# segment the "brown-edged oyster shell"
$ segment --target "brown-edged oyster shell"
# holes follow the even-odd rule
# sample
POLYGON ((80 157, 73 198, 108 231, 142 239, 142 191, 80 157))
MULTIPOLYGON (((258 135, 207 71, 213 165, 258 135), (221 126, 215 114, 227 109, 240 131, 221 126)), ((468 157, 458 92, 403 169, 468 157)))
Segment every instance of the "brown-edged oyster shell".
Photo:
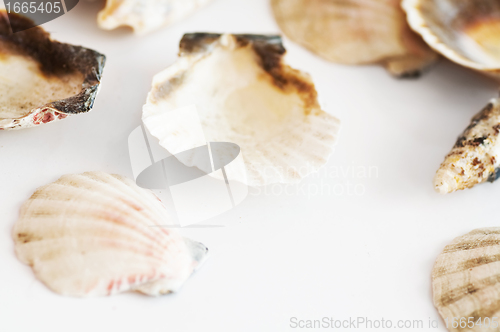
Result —
POLYGON ((399 0, 271 0, 272 6, 276 20, 283 32, 294 41, 304 46, 324 58, 333 62, 352 65, 380 63, 392 74, 399 77, 412 76, 418 75, 423 69, 433 63, 437 58, 437 54, 430 49, 417 34, 408 27, 405 15, 401 8, 399 0))
POLYGON ((133 181, 122 176, 96 172, 88 172, 83 174, 62 176, 58 181, 38 189, 21 208, 20 216, 13 229, 13 235, 17 257, 23 262, 30 265, 38 279, 58 294, 82 297, 110 295, 127 291, 137 291, 148 295, 157 296, 178 290, 205 258, 209 252, 203 244, 182 237, 173 226, 173 220, 159 199, 151 192, 137 186, 133 181))
POLYGON ((428 45, 449 59, 463 66, 474 69, 487 74, 498 76, 500 72, 500 1, 496 0, 403 0, 403 6, 407 14, 409 23, 413 30, 421 35, 428 45))
MULTIPOLYGON (((151 134, 160 140, 160 145, 176 156, 182 152, 210 142, 229 142, 239 145, 246 168, 247 176, 241 175, 236 180, 251 186, 297 182, 326 163, 333 150, 339 128, 339 120, 322 110, 317 100, 317 93, 309 75, 286 65, 283 58, 285 53, 280 36, 216 34, 185 34, 180 43, 180 56, 177 62, 155 76, 152 89, 143 110, 143 122, 151 134), (183 117, 176 114, 191 106, 196 107, 199 120, 183 117)), ((196 166, 188 161, 180 160, 188 166, 196 166)))
POLYGON ((500 176, 500 141, 499 137, 500 129, 500 99, 493 99, 483 110, 473 117, 470 124, 458 139, 456 143, 439 168, 434 179, 434 186, 437 191, 443 194, 474 187, 477 184, 488 181, 493 182, 500 176))
POLYGON ((98 23, 101 28, 107 30, 111 30, 123 26, 131 27, 136 34, 142 34, 153 31, 162 27, 176 23, 212 0, 107 0, 105 8, 98 13, 98 23))
MULTIPOLYGON (((0 11, 0 130, 19 129, 63 119, 70 115, 88 112, 92 109, 98 91, 105 62, 105 56, 95 51, 85 48, 62 43, 52 40, 47 32, 40 27, 36 27, 13 34, 5 13, 0 11)), ((14 27, 21 29, 26 26, 31 26, 32 22, 28 19, 14 14, 10 14, 10 24, 14 27)))
POLYGON ((478 331, 500 331, 500 228, 483 228, 474 230, 467 234, 454 239, 452 243, 446 246, 435 262, 432 274, 433 301, 441 316, 447 323, 448 330, 453 332, 478 331))

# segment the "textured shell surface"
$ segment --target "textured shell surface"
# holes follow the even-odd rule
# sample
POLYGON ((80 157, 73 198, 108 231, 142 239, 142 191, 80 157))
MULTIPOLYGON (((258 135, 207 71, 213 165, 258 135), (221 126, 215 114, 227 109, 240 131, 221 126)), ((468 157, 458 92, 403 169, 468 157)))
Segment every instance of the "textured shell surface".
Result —
POLYGON ((441 193, 448 193, 468 188, 471 188, 477 184, 488 181, 493 182, 499 177, 500 171, 500 142, 499 138, 500 128, 500 99, 492 99, 488 105, 472 119, 470 124, 458 139, 456 143, 439 168, 434 179, 434 185, 436 190, 441 193))
POLYGON ((123 26, 131 27, 136 34, 143 34, 177 22, 181 20, 212 0, 107 0, 105 8, 100 11, 98 15, 98 24, 102 29, 111 30, 123 26))
POLYGON ((155 76, 152 89, 143 110, 143 122, 151 134, 160 140, 160 145, 174 155, 197 146, 197 139, 186 126, 179 123, 172 125, 171 115, 175 111, 191 105, 196 106, 205 139, 209 142, 230 142, 239 145, 245 164, 247 175, 236 180, 251 186, 296 182, 325 164, 333 150, 339 128, 339 120, 320 109, 317 99, 317 93, 309 75, 291 68, 283 62, 284 49, 279 36, 198 34, 185 34, 180 45, 180 57, 175 64, 155 76))
POLYGON ((33 28, 13 34, 11 30, 11 26, 20 30, 24 27, 31 26, 32 22, 28 19, 14 14, 10 15, 10 26, 5 11, 0 11, 0 130, 21 129, 59 120, 71 115, 87 112, 91 110, 98 92, 105 61, 105 56, 95 51, 78 46, 60 43, 51 39, 48 33, 40 27, 33 28))
POLYGON ((163 205, 152 192, 139 187, 131 180, 121 176, 97 172, 89 172, 84 174, 63 176, 58 181, 38 189, 28 201, 22 206, 19 219, 14 225, 13 236, 17 257, 23 262, 31 266, 37 278, 58 294, 81 297, 109 295, 127 291, 135 291, 154 296, 176 291, 204 260, 208 252, 206 246, 182 237, 176 229, 169 227, 173 222, 163 205))
POLYGON ((454 239, 452 243, 446 246, 436 261, 432 273, 433 302, 443 319, 448 319, 448 331, 499 331, 498 318, 500 314, 500 228, 484 228, 474 230, 467 234, 454 239), (467 322, 466 327, 453 326, 452 322, 454 318, 461 320, 462 316, 467 322), (469 324, 468 317, 472 317, 474 324, 469 324), (497 324, 493 321, 496 316, 497 324), (480 320, 482 324, 476 324, 480 320))
POLYGON ((282 31, 291 39, 324 58, 333 62, 353 65, 379 63, 385 66, 390 73, 398 77, 410 77, 418 75, 422 70, 437 60, 437 54, 428 47, 419 36, 412 31, 407 24, 405 14, 401 8, 399 0, 271 0, 275 18, 282 31))
POLYGON ((461 65, 495 76, 500 75, 500 2, 496 0, 403 0, 403 7, 407 13, 408 21, 413 30, 420 34, 431 47, 449 59, 461 65))

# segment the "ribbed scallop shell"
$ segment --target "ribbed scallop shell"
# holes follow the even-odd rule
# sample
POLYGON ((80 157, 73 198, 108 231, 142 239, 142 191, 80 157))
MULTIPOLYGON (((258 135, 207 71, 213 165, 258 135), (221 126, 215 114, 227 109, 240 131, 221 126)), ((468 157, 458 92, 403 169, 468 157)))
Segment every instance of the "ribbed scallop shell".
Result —
POLYGON ((283 58, 285 51, 278 36, 199 34, 186 34, 181 41, 179 61, 154 77, 152 89, 143 110, 143 120, 150 133, 159 139, 161 145, 174 155, 197 146, 196 135, 180 124, 172 125, 170 112, 192 105, 196 105, 206 142, 229 142, 239 145, 247 170, 247 177, 238 180, 251 186, 295 182, 324 165, 332 152, 339 128, 339 121, 331 115, 321 110, 317 100, 317 93, 309 75, 294 69, 284 63, 283 58))
POLYGON ((65 175, 52 184, 39 188, 21 209, 19 220, 14 225, 13 234, 16 254, 21 261, 31 266, 38 279, 59 294, 74 296, 104 296, 126 291, 137 291, 150 295, 159 295, 178 290, 206 255, 207 250, 203 245, 184 238, 171 226, 171 219, 161 202, 150 192, 139 187, 132 181, 121 176, 97 172, 90 172, 79 175, 65 175))
POLYGON ((467 234, 454 239, 452 243, 446 246, 435 262, 432 274, 433 300, 435 305, 443 319, 448 319, 448 331, 499 331, 500 309, 500 228, 484 228, 474 230, 467 234), (455 328, 452 323, 455 317, 458 322, 463 317, 466 323, 455 328), (469 324, 468 317, 472 317, 474 324, 469 324), (476 324, 480 318, 482 326, 476 324), (493 321, 493 317, 496 317, 497 325, 493 321))
POLYGON ((488 181, 493 182, 500 176, 500 141, 499 137, 500 129, 500 99, 492 99, 485 108, 472 118, 471 123, 460 136, 452 149, 443 162, 438 170, 434 179, 435 190, 443 194, 474 187, 477 184, 488 181))
POLYGON ((449 59, 463 66, 496 76, 500 75, 500 1, 496 0, 403 0, 403 6, 407 14, 409 23, 413 30, 421 35, 428 45, 449 59))
POLYGON ((138 34, 143 34, 177 22, 181 20, 207 3, 212 0, 107 0, 105 8, 98 13, 98 23, 101 28, 107 30, 111 30, 123 26, 129 26, 138 34))
POLYGON ((385 66, 390 73, 396 76, 414 76, 437 59, 437 55, 408 27, 405 15, 401 8, 399 0, 271 0, 272 6, 276 20, 282 30, 288 37, 326 59, 334 62, 353 65, 379 63, 385 66))

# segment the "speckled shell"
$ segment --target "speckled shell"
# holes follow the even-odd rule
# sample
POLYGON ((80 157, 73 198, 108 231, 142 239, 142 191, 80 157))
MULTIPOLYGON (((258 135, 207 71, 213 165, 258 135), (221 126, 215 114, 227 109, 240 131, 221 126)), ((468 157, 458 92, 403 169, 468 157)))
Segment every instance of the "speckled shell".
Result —
POLYGON ((453 332, 478 331, 499 331, 500 305, 500 228, 485 228, 474 230, 467 234, 454 239, 437 258, 432 273, 433 302, 442 317, 448 320, 448 330, 453 332), (462 318, 466 323, 461 326, 453 323, 454 319, 459 322, 462 318), (474 324, 469 323, 469 317, 472 317, 474 324), (493 321, 493 317, 496 317, 497 325, 493 321), (476 324, 481 319, 482 326, 476 324))
POLYGON ((494 76, 498 78, 500 73, 500 2, 496 0, 403 0, 403 7, 407 13, 408 21, 413 30, 420 34, 429 46, 451 60, 463 66, 494 76))
POLYGON ((98 23, 101 28, 107 30, 115 29, 121 26, 126 26, 130 27, 138 34, 144 34, 175 23, 181 20, 212 0, 113 0, 107 0, 105 8, 98 13, 98 23))
POLYGON ((422 70, 436 61, 438 57, 407 24, 405 15, 400 6, 400 0, 271 0, 272 6, 276 20, 283 32, 292 40, 304 46, 313 52, 330 61, 338 63, 354 65, 378 63, 383 65, 393 75, 399 77, 413 77, 418 75, 422 70))
POLYGON ((470 124, 458 139, 456 143, 439 168, 434 179, 434 186, 437 191, 444 194, 468 188, 471 188, 477 184, 488 181, 493 182, 499 177, 500 171, 500 142, 499 138, 500 128, 500 99, 492 99, 488 105, 472 119, 470 124))
MULTIPOLYGON (((5 81, 0 80, 0 103, 4 103, 0 108, 0 130, 21 129, 59 120, 71 115, 87 112, 91 110, 98 92, 105 61, 105 56, 95 51, 78 46, 61 43, 51 40, 49 34, 40 27, 33 28, 12 34, 5 13, 0 11, 0 76, 12 75, 5 81), (16 82, 15 90, 22 91, 25 87, 25 95, 16 97, 9 92, 10 80, 17 79, 27 73, 32 75, 25 79, 25 84, 36 84, 32 86, 23 86, 23 82, 16 82), (50 99, 58 96, 51 88, 51 84, 61 89, 69 89, 63 95, 62 99, 50 99), (40 97, 35 100, 37 90, 40 97), (16 69, 12 63, 20 67, 16 69), (10 104, 14 99, 17 103, 10 104), (2 68, 7 72, 2 74, 2 68), (45 90, 41 89, 46 84, 45 90), (33 83, 35 79, 39 82, 33 83)), ((31 22, 26 18, 12 14, 10 18, 10 24, 15 27, 30 26, 31 22)))
POLYGON ((143 120, 150 133, 159 139, 162 146, 174 155, 197 146, 194 135, 182 125, 171 126, 170 112, 192 105, 196 105, 206 142, 229 142, 239 145, 247 171, 247 176, 236 179, 251 186, 296 182, 325 164, 333 149, 339 129, 339 120, 321 109, 317 100, 317 93, 309 75, 289 67, 283 60, 285 52, 279 36, 199 34, 186 34, 180 42, 180 58, 175 64, 155 76, 152 89, 143 110, 143 120))
POLYGON ((28 201, 22 206, 19 219, 14 225, 13 235, 17 257, 23 262, 30 265, 37 277, 51 289, 60 294, 80 297, 109 295, 127 291, 136 291, 155 296, 178 290, 185 281, 206 257, 207 248, 201 244, 184 238, 173 228, 171 218, 162 204, 153 193, 137 186, 133 181, 121 176, 97 172, 90 172, 79 175, 66 175, 54 183, 38 189, 28 201))

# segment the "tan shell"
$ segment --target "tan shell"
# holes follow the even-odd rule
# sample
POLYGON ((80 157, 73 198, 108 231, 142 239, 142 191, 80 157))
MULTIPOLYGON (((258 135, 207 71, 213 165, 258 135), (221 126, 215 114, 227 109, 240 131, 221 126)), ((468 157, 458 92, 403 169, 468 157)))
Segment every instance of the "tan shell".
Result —
POLYGON ((474 187, 477 184, 488 181, 492 182, 496 180, 500 173, 500 142, 499 138, 500 128, 500 99, 492 99, 488 105, 472 119, 470 124, 459 138, 454 146, 441 165, 436 174, 434 181, 435 190, 443 194, 474 187))
POLYGON ((437 59, 437 55, 408 27, 405 15, 401 8, 399 0, 271 0, 272 6, 276 20, 283 32, 292 40, 302 45, 324 58, 333 62, 353 65, 379 63, 385 66, 390 73, 398 77, 407 76, 414 76, 437 59))
POLYGON ((11 27, 21 30, 32 26, 33 22, 26 18, 13 14, 9 14, 10 26, 5 12, 0 9, 0 130, 20 129, 60 120, 72 115, 89 112, 92 108, 99 89, 105 61, 105 56, 95 51, 78 46, 60 43, 51 39, 48 33, 40 27, 36 27, 23 31, 11 33, 11 27))
POLYGON ((452 243, 446 246, 436 261, 432 273, 433 302, 444 320, 448 319, 448 330, 453 332, 476 331, 499 331, 500 327, 500 228, 484 228, 474 230, 467 234, 454 239, 452 243), (453 318, 459 321, 463 317, 468 326, 464 328, 465 324, 453 326, 453 318), (481 317, 482 327, 476 324, 481 317), (469 323, 469 317, 472 317, 474 324, 469 323), (496 317, 496 326, 493 321, 493 317, 496 317), (489 328, 484 324, 488 324, 489 328))
POLYGON ((294 69, 284 63, 283 58, 285 52, 279 36, 199 34, 188 34, 183 37, 180 47, 180 58, 175 64, 155 76, 152 89, 143 110, 143 122, 152 135, 159 139, 162 146, 174 155, 207 143, 191 131, 188 124, 174 122, 171 115, 190 105, 196 106, 205 140, 209 142, 229 142, 239 145, 247 170, 247 177, 241 176, 237 180, 252 186, 296 182, 325 164, 333 149, 339 128, 339 120, 320 109, 317 99, 317 93, 309 75, 294 69))
POLYGON ((175 23, 181 20, 212 0, 107 0, 105 8, 98 13, 98 23, 101 28, 107 30, 115 29, 121 26, 129 26, 138 34, 143 34, 175 23))
POLYGON ((449 59, 463 66, 493 75, 500 75, 500 2, 496 0, 482 0, 478 1, 466 0, 403 0, 403 6, 407 13, 409 23, 413 30, 421 35, 428 45, 449 59))
POLYGON ((16 254, 21 261, 31 266, 38 279, 58 294, 74 296, 102 296, 128 291, 138 291, 148 295, 159 295, 178 290, 183 283, 206 256, 207 250, 203 245, 184 238, 173 228, 168 227, 172 222, 164 207, 154 194, 137 186, 133 181, 121 176, 97 172, 91 172, 78 175, 66 175, 54 183, 38 189, 21 209, 19 220, 14 225, 13 234, 16 254))

